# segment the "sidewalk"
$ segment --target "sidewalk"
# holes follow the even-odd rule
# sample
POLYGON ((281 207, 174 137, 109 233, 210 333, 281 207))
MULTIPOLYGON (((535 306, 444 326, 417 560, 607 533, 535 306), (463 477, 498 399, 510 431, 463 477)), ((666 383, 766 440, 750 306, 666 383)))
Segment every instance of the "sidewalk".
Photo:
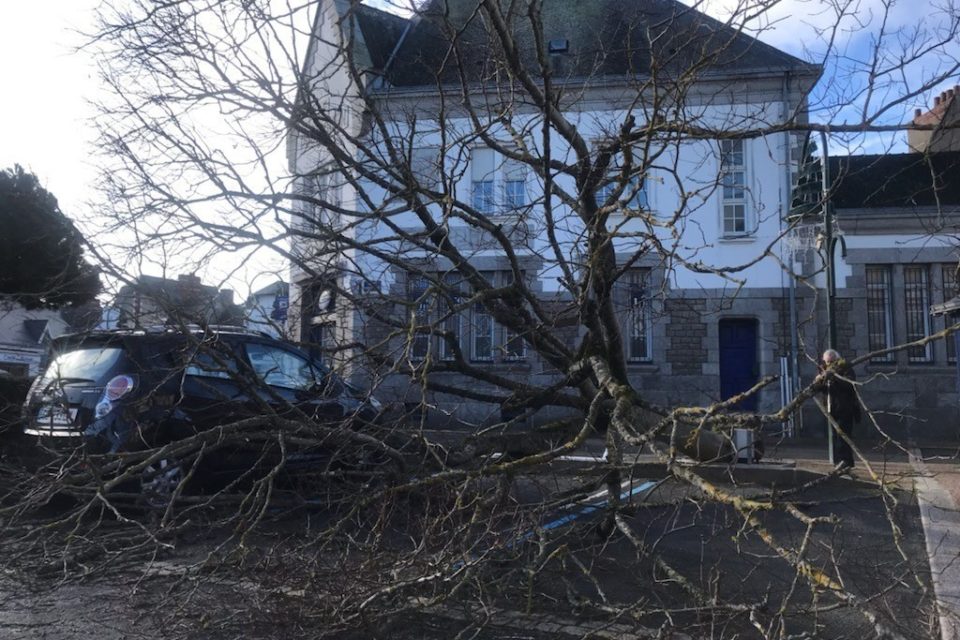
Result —
MULTIPOLYGON (((939 623, 942 640, 960 640, 960 512, 957 507, 960 503, 960 462, 957 455, 957 443, 932 442, 904 451, 891 445, 883 448, 869 443, 856 443, 874 472, 883 479, 897 482, 901 488, 915 491, 938 610, 939 623)), ((775 455, 794 458, 798 467, 821 472, 829 471, 831 466, 827 459, 826 443, 811 441, 782 442, 775 450, 775 455)), ((854 476, 864 480, 870 480, 869 473, 862 461, 858 461, 854 476)))

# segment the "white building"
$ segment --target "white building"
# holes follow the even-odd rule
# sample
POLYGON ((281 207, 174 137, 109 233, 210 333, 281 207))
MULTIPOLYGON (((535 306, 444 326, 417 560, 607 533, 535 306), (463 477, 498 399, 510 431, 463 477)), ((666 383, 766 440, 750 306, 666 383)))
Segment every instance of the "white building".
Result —
MULTIPOLYGON (((617 263, 624 268, 616 304, 622 318, 628 373, 649 402, 709 403, 743 392, 763 376, 780 374, 783 358, 800 362, 819 351, 823 328, 815 296, 792 289, 786 268, 797 267, 811 277, 822 268, 811 245, 784 241, 796 155, 795 139, 781 125, 805 121, 807 95, 821 70, 723 25, 673 0, 552 0, 544 4, 539 49, 524 15, 504 16, 503 27, 515 35, 513 51, 490 42, 497 21, 480 19, 474 0, 433 0, 421 14, 408 19, 339 0, 321 1, 302 77, 313 90, 300 96, 310 116, 291 127, 287 155, 305 198, 293 223, 306 232, 295 247, 307 264, 292 267, 291 330, 295 337, 318 345, 340 363, 354 363, 348 344, 378 344, 386 361, 452 358, 448 340, 420 334, 399 346, 377 333, 369 315, 356 310, 373 291, 416 303, 414 314, 441 322, 471 365, 501 375, 549 384, 557 372, 477 304, 447 314, 450 302, 428 301, 423 273, 452 279, 450 256, 429 235, 442 233, 459 254, 497 286, 507 286, 519 273, 545 305, 554 305, 570 341, 577 337, 576 323, 564 317, 564 270, 585 251, 582 218, 575 214, 583 178, 596 187, 597 205, 608 209, 617 263), (544 107, 533 104, 545 85, 543 69, 549 69, 551 86, 562 88, 556 103, 594 160, 613 149, 606 175, 572 178, 580 152, 556 122, 544 136, 544 107), (434 193, 421 208, 399 189, 406 164, 419 184, 434 193), (531 74, 527 84, 502 63, 512 55, 531 74), (495 237, 498 232, 510 238, 513 261, 495 237), (538 170, 546 153, 552 169, 538 170), (797 321, 813 312, 813 325, 797 321)), ((433 393, 427 403, 441 416, 481 423, 503 418, 499 404, 433 393)), ((385 383, 379 394, 397 401, 419 403, 424 391, 407 379, 385 383)), ((772 385, 742 406, 770 410, 779 407, 780 390, 772 385)), ((450 374, 444 384, 496 397, 495 388, 450 374)))
POLYGON ((47 347, 50 341, 70 331, 69 326, 63 319, 59 311, 46 309, 28 310, 16 303, 0 301, 0 370, 18 377, 28 377, 38 375, 44 362, 47 347))

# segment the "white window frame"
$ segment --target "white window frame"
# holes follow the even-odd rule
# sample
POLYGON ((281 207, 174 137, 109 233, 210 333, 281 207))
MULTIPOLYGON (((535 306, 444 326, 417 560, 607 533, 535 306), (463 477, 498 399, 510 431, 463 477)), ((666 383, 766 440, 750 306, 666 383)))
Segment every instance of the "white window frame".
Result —
POLYGON ((528 179, 528 168, 526 164, 509 158, 488 147, 472 147, 470 163, 471 189, 471 206, 478 211, 489 216, 510 215, 527 206, 529 202, 527 189, 528 179))
POLYGON ((527 164, 505 157, 500 165, 502 182, 502 208, 509 213, 528 206, 527 188, 528 178, 527 164))
POLYGON ((719 157, 718 188, 720 192, 720 229, 722 238, 740 238, 753 236, 755 232, 749 200, 750 173, 749 168, 749 146, 745 139, 725 139, 719 141, 719 157), (728 220, 736 220, 728 216, 728 211, 735 211, 741 209, 743 230, 728 227, 728 220), (727 183, 728 175, 738 174, 742 175, 741 182, 727 183), (731 165, 727 159, 735 154, 740 154, 741 163, 731 165))
MULTIPOLYGON (((650 188, 651 182, 651 170, 649 166, 646 172, 630 176, 617 202, 622 204, 629 209, 634 209, 648 213, 653 213, 653 193, 650 188)), ((604 206, 620 184, 620 172, 622 168, 622 152, 612 157, 608 167, 608 174, 604 180, 597 189, 595 195, 598 207, 604 206)), ((593 142, 595 148, 610 141, 606 139, 598 139, 593 142)), ((619 207, 617 213, 624 213, 619 207)))
MULTIPOLYGON (((627 208, 648 212, 652 211, 649 187, 650 182, 649 175, 639 176, 630 176, 630 177, 622 192, 618 202, 624 203, 627 208), (628 200, 624 200, 622 196, 630 196, 628 200)), ((619 186, 620 182, 616 173, 608 177, 610 181, 603 184, 596 191, 597 204, 603 206, 619 186)))
POLYGON ((496 209, 495 185, 496 177, 496 154, 494 150, 486 147, 472 147, 470 161, 471 187, 471 205, 479 212, 490 215, 494 214, 496 209))

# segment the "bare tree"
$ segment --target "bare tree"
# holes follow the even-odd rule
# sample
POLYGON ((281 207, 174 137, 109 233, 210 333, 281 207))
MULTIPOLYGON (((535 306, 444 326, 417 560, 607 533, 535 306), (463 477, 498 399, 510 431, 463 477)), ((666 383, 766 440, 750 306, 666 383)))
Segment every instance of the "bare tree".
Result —
MULTIPOLYGON (((956 327, 907 333, 902 345, 845 329, 867 323, 873 298, 836 297, 822 282, 827 250, 813 245, 834 192, 821 188, 799 215, 789 207, 804 134, 828 132, 835 147, 893 143, 909 108, 956 72, 957 10, 949 3, 917 29, 892 32, 899 5, 823 2, 806 61, 761 42, 792 3, 742 0, 719 20, 669 0, 432 0, 388 11, 348 0, 300 3, 183 0, 169 3, 135 1, 106 7, 94 43, 103 53, 103 79, 113 91, 100 116, 109 203, 94 250, 117 277, 146 262, 170 267, 231 259, 241 270, 269 251, 290 261, 292 289, 290 331, 306 350, 389 405, 381 423, 359 430, 349 418, 334 425, 279 399, 253 367, 230 369, 215 330, 182 325, 188 368, 198 352, 262 401, 249 415, 168 443, 151 442, 92 466, 84 455, 11 480, 6 534, 11 567, 43 577, 135 566, 145 576, 200 521, 215 531, 212 543, 165 596, 171 618, 194 616, 227 635, 247 630, 387 637, 475 636, 513 627, 530 633, 704 635, 927 637, 935 632, 937 605, 903 485, 857 451, 867 484, 838 479, 839 468, 790 488, 738 484, 736 429, 778 438, 808 406, 837 438, 849 439, 816 396, 838 373, 815 371, 818 353, 829 344, 821 307, 836 304, 852 365, 870 365, 889 354, 929 352, 956 327), (238 443, 278 460, 221 490, 191 496, 184 488, 207 455, 238 443), (167 461, 176 462, 178 485, 151 523, 127 514, 115 495, 131 480, 156 477, 167 461), (324 447, 338 460, 286 495, 283 470, 296 449, 324 447), (221 576, 239 587, 250 610, 202 617, 223 593, 221 576), (758 371, 739 372, 716 348, 737 350, 739 331, 751 336, 758 371), (842 36, 854 25, 874 34, 869 47, 849 56, 842 36), (66 515, 35 508, 64 491, 79 499, 66 515), (865 515, 850 500, 826 501, 839 490, 872 506, 865 515), (284 510, 313 506, 301 521, 284 510), (23 528, 40 519, 43 536, 23 528)), ((941 226, 912 234, 934 244, 956 223, 952 210, 937 203, 941 226)), ((869 411, 872 374, 859 388, 869 428, 885 435, 886 424, 869 411)))

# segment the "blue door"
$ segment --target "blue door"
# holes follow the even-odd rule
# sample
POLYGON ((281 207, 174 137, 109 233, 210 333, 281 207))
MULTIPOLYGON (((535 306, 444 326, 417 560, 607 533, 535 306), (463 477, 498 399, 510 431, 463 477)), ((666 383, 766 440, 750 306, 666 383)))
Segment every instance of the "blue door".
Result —
MULTIPOLYGON (((746 319, 733 318, 719 320, 719 352, 720 394, 724 400, 750 389, 758 380, 759 369, 757 357, 757 319, 746 319)), ((734 408, 741 411, 755 411, 757 407, 757 394, 737 404, 734 408)))

